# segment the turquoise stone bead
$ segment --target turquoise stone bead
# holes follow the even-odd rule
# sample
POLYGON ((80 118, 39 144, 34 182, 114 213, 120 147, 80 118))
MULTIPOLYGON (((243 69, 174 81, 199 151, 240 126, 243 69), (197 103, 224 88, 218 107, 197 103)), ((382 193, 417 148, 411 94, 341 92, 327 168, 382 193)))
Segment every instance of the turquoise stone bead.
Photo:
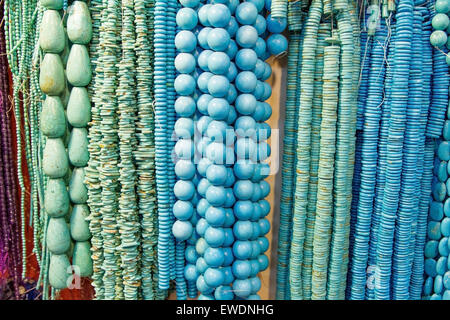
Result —
POLYGON ((447 168, 447 162, 445 161, 441 161, 437 169, 437 176, 439 181, 444 182, 446 181, 448 177, 447 168))
POLYGON ((437 275, 434 280, 434 287, 433 285, 434 293, 437 294, 441 294, 442 291, 444 287, 443 284, 443 280, 441 275, 437 275))
POLYGON ((65 45, 64 49, 60 54, 60 55, 64 68, 66 67, 70 51, 69 42, 66 31, 65 34, 65 45))
POLYGON ((447 257, 442 256, 437 260, 436 267, 436 271, 438 275, 444 275, 444 274, 447 270, 447 257))
POLYGON ((425 272, 425 273, 431 277, 435 277, 437 275, 436 270, 436 261, 433 259, 429 258, 425 260, 424 268, 425 272))
POLYGON ((430 209, 429 214, 430 218, 435 221, 439 221, 443 218, 444 214, 444 207, 442 203, 443 202, 432 201, 430 205, 430 209))
POLYGON ((436 201, 444 201, 447 190, 446 189, 446 184, 442 182, 438 182, 433 185, 432 190, 433 196, 436 201))
POLYGON ((72 238, 76 241, 86 241, 90 239, 91 235, 89 228, 89 224, 86 219, 89 215, 89 210, 87 205, 81 204, 76 204, 73 209, 70 220, 70 231, 72 238))
POLYGON ((62 289, 67 288, 69 278, 71 274, 70 269, 70 263, 68 257, 64 254, 59 255, 53 254, 50 259, 49 272, 48 270, 49 278, 49 282, 52 287, 56 289, 62 289))
POLYGON ((44 203, 45 210, 49 217, 55 218, 64 217, 69 211, 70 204, 67 190, 66 185, 63 179, 49 179, 47 185, 45 192, 44 203))
POLYGON ((65 78, 64 69, 61 58, 58 54, 46 53, 41 63, 40 68, 40 76, 39 81, 40 87, 43 92, 48 95, 55 96, 60 95, 63 91, 65 87, 65 78))
POLYGON ((67 78, 70 84, 76 87, 82 87, 86 86, 90 83, 92 76, 92 70, 88 51, 85 45, 73 44, 71 48, 67 64, 66 70, 67 78))
POLYGON ((64 1, 62 0, 41 0, 40 3, 43 7, 47 9, 60 10, 63 8, 64 1))
POLYGON ((438 250, 440 255, 443 256, 448 257, 448 256, 450 252, 448 245, 448 237, 444 237, 439 241, 438 250))
POLYGON ((71 240, 68 227, 66 222, 64 218, 51 218, 48 225, 47 232, 47 238, 46 240, 47 246, 50 252, 58 255, 66 253, 69 249, 71 240))
POLYGON ((450 1, 446 0, 437 0, 435 3, 435 8, 436 12, 441 13, 447 13, 450 9, 450 1))
POLYGON ((70 97, 68 101, 67 110, 67 118, 69 123, 74 127, 86 127, 91 119, 91 106, 89 98, 88 93, 85 87, 73 87, 70 93, 70 97))
POLYGON ((78 204, 82 204, 87 202, 88 197, 87 190, 86 186, 84 182, 85 176, 85 170, 82 166, 81 168, 74 168, 69 185, 69 193, 70 199, 73 203, 78 204))
POLYGON ((90 245, 89 241, 76 241, 74 248, 73 257, 73 261, 74 271, 82 277, 88 277, 92 275, 93 271, 93 264, 90 249, 90 245))
POLYGON ((72 259, 73 255, 73 253, 75 245, 74 241, 71 241, 70 244, 70 246, 67 252, 66 253, 67 257, 70 259, 72 259))
POLYGON ((59 138, 65 135, 67 125, 66 124, 66 118, 63 106, 61 100, 58 96, 47 96, 42 106, 42 110, 40 120, 40 128, 42 133, 46 136, 52 138, 59 138))
POLYGON ((55 10, 47 10, 43 12, 42 21, 40 29, 39 42, 41 49, 45 52, 56 53, 60 53, 64 50, 65 46, 65 36, 64 27, 59 12, 55 10))
POLYGON ((448 237, 450 236, 450 219, 449 217, 445 217, 442 221, 440 227, 441 232, 443 236, 448 237))
POLYGON ((439 30, 444 30, 448 27, 449 23, 449 17, 444 13, 437 13, 432 20, 432 25, 434 29, 439 30))
POLYGON ((87 134, 87 128, 73 128, 71 133, 69 142, 68 147, 68 153, 71 164, 75 166, 80 167, 86 166, 89 159, 88 143, 87 134))
POLYGON ((44 173, 51 178, 61 178, 65 176, 67 172, 69 164, 67 154, 63 142, 61 138, 55 139, 47 139, 45 147, 43 153, 43 165, 42 163, 44 173))
POLYGON ((427 277, 427 279, 425 281, 423 288, 423 293, 426 295, 430 295, 432 293, 433 287, 433 278, 431 277, 427 277))
POLYGON ((68 36, 72 43, 79 44, 87 44, 91 41, 92 37, 92 23, 88 7, 86 3, 82 1, 74 1, 68 12, 67 25, 67 32, 68 36))
POLYGON ((437 31, 433 31, 430 37, 430 42, 433 46, 440 47, 441 47, 446 44, 447 40, 447 35, 444 31, 440 30, 435 30, 437 31))
POLYGON ((428 235, 429 239, 436 240, 440 240, 441 236, 441 223, 439 222, 434 221, 430 221, 428 225, 428 235))

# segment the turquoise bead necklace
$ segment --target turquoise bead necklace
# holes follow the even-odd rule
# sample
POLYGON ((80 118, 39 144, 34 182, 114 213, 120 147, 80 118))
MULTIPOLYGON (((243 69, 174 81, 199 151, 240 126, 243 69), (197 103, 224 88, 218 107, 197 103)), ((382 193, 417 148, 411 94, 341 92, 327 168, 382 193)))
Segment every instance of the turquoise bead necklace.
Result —
POLYGON ((85 170, 89 160, 88 139, 87 125, 91 117, 91 107, 87 89, 92 77, 91 64, 87 47, 92 37, 92 24, 89 10, 87 4, 81 1, 74 1, 68 10, 67 29, 68 38, 72 44, 67 61, 66 74, 72 87, 67 107, 67 119, 72 128, 71 135, 68 146, 69 160, 74 167, 69 184, 69 196, 73 206, 70 220, 71 236, 75 242, 72 257, 72 264, 75 268, 75 273, 81 277, 88 277, 92 275, 93 264, 90 249, 90 242, 91 234, 88 221, 89 209, 86 204, 88 195, 85 183, 85 170))

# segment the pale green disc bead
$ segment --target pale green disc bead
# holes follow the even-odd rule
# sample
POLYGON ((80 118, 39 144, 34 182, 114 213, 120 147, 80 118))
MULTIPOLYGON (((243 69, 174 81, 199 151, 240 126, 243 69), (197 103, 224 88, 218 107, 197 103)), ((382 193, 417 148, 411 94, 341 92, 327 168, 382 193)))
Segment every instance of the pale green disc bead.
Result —
POLYGON ((70 124, 74 127, 86 127, 91 119, 91 106, 89 98, 88 93, 85 87, 73 87, 71 91, 69 100, 67 108, 67 118, 70 124))
POLYGON ((41 115, 40 120, 40 128, 42 133, 46 136, 52 138, 59 138, 64 136, 67 127, 66 122, 66 117, 63 106, 61 100, 58 96, 46 96, 45 102, 43 102, 41 115))
POLYGON ((68 287, 71 274, 71 266, 68 258, 66 254, 56 255, 51 255, 48 273, 49 275, 49 282, 52 287, 56 289, 64 289, 68 287))
POLYGON ((86 204, 78 204, 73 207, 70 222, 70 230, 72 238, 76 241, 86 241, 91 238, 91 234, 89 228, 89 223, 85 220, 89 215, 89 210, 86 204))
POLYGON ((74 1, 68 12, 67 25, 67 32, 68 36, 72 43, 79 44, 87 44, 91 41, 92 37, 92 23, 90 13, 88 7, 86 3, 82 1, 74 1))
POLYGON ((63 179, 59 178, 60 179, 49 179, 48 181, 46 191, 45 189, 44 204, 45 210, 49 217, 55 218, 64 217, 69 211, 70 204, 69 197, 66 185, 63 179))
POLYGON ((67 252, 66 253, 67 257, 70 259, 74 258, 73 257, 73 255, 75 244, 75 242, 73 241, 71 241, 70 246, 67 252))
POLYGON ((86 128, 72 128, 72 130, 68 146, 68 151, 69 159, 71 164, 77 167, 83 167, 87 165, 89 159, 88 142, 88 136, 87 138, 88 133, 86 128))
POLYGON ((65 254, 69 250, 71 241, 70 234, 67 223, 63 217, 61 218, 50 218, 47 229, 47 236, 46 243, 49 250, 52 254, 65 254))
POLYGON ((40 2, 43 7, 47 9, 60 10, 64 7, 63 6, 64 1, 62 0, 41 0, 40 2))
POLYGON ((86 46, 77 44, 73 44, 71 48, 66 68, 66 72, 67 78, 69 82, 72 86, 79 87, 87 86, 90 82, 92 77, 92 72, 90 60, 88 52, 86 46))
POLYGON ((450 9, 450 1, 448 0, 437 0, 435 3, 435 9, 437 13, 447 13, 450 9))
POLYGON ((60 57, 58 54, 50 53, 46 53, 41 63, 40 68, 40 75, 39 79, 40 87, 43 92, 48 95, 55 96, 60 95, 63 91, 65 87, 65 79, 64 68, 60 57))
POLYGON ((440 30, 435 30, 437 31, 433 31, 430 37, 430 43, 434 46, 438 47, 442 47, 447 41, 447 35, 444 31, 440 30))
POLYGON ((446 13, 439 13, 435 15, 432 20, 432 25, 434 29, 439 30, 446 30, 450 23, 449 18, 446 13))
POLYGON ((89 241, 79 241, 75 243, 73 255, 73 262, 74 272, 78 274, 82 277, 88 277, 92 275, 93 271, 93 264, 90 249, 90 245, 89 241))
POLYGON ((60 138, 52 139, 54 138, 48 138, 43 153, 43 172, 48 176, 55 179, 64 177, 66 175, 69 165, 68 157, 62 139, 60 138))
POLYGON ((39 42, 41 48, 44 52, 55 53, 60 53, 64 50, 66 42, 64 28, 62 22, 61 17, 58 11, 54 10, 47 10, 43 12, 42 21, 40 29, 39 42))
POLYGON ((86 203, 88 197, 86 185, 84 184, 85 172, 83 167, 79 168, 74 168, 71 179, 69 185, 69 193, 70 199, 73 203, 77 204, 81 204, 86 203))

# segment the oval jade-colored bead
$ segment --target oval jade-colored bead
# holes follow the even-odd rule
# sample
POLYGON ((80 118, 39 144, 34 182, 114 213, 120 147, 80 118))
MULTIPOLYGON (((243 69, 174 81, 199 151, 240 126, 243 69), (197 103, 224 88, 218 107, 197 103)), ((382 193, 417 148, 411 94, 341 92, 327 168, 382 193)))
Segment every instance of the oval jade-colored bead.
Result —
POLYGON ((60 53, 64 50, 65 46, 65 35, 63 23, 60 15, 58 11, 54 10, 46 10, 43 14, 42 19, 42 23, 40 28, 39 43, 41 48, 44 52, 55 53, 60 53))
POLYGON ((40 76, 39 81, 41 90, 48 95, 55 96, 60 95, 63 91, 65 87, 65 79, 64 68, 60 56, 57 54, 50 53, 46 53, 42 62, 40 66, 40 76))
POLYGON ((57 255, 53 254, 50 259, 49 272, 48 270, 49 278, 49 282, 52 287, 56 289, 62 289, 67 288, 70 275, 71 275, 70 270, 70 263, 68 258, 66 254, 57 255))
POLYGON ((90 60, 88 52, 86 46, 77 44, 73 44, 71 48, 66 68, 66 72, 67 78, 69 82, 72 86, 78 87, 82 87, 86 86, 90 83, 92 76, 92 72, 90 60))
POLYGON ((49 179, 47 185, 46 192, 45 190, 44 204, 45 210, 49 217, 54 218, 64 217, 69 211, 70 204, 69 200, 69 196, 67 190, 64 180, 60 178, 61 179, 49 179))
POLYGON ((66 118, 63 106, 61 100, 58 96, 47 96, 42 106, 42 109, 40 121, 40 128, 42 133, 46 136, 52 138, 59 138, 64 136, 66 129, 66 118))
POLYGON ((47 237, 46 241, 49 251, 53 254, 57 254, 57 255, 66 253, 69 249, 71 240, 69 230, 66 222, 64 218, 51 218, 48 225, 47 230, 47 237))
POLYGON ((89 241, 79 241, 75 243, 73 254, 73 261, 74 271, 82 277, 87 277, 92 275, 93 269, 93 265, 91 257, 90 246, 89 241))
POLYGON ((91 235, 89 228, 89 223, 85 220, 89 215, 89 210, 87 206, 88 205, 78 204, 73 207, 71 215, 70 222, 70 230, 72 238, 76 241, 86 241, 90 239, 91 235))
POLYGON ((61 138, 52 139, 48 138, 43 153, 43 170, 45 174, 51 178, 61 178, 65 176, 67 172, 69 166, 67 154, 63 142, 61 138))
POLYGON ((69 193, 70 199, 73 203, 77 204, 81 204, 86 203, 88 197, 87 193, 87 189, 84 183, 85 173, 83 166, 82 168, 74 168, 69 185, 69 193))
POLYGON ((71 133, 69 142, 68 147, 68 151, 69 159, 71 164, 77 167, 82 167, 86 166, 89 159, 88 143, 87 134, 87 128, 73 128, 71 133))
POLYGON ((91 118, 91 106, 89 98, 88 93, 85 87, 73 87, 71 91, 70 96, 68 103, 67 110, 67 118, 69 123, 74 127, 86 127, 91 118))
POLYGON ((87 44, 91 41, 92 37, 92 23, 88 7, 86 3, 82 1, 74 1, 68 12, 67 27, 67 32, 68 36, 72 43, 79 44, 87 44))
POLYGON ((40 2, 43 7, 47 9, 60 10, 64 7, 63 6, 64 1, 62 0, 41 0, 41 2, 40 2))

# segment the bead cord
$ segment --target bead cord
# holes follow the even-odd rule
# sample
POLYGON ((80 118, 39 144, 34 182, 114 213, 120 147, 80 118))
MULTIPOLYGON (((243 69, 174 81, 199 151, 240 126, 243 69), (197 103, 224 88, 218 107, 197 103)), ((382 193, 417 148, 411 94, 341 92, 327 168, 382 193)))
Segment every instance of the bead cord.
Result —
POLYGON ((296 132, 294 128, 296 120, 297 90, 297 73, 299 61, 299 56, 300 42, 301 34, 296 32, 290 34, 290 39, 288 58, 288 71, 285 112, 283 147, 282 168, 281 172, 282 176, 282 182, 280 200, 280 223, 278 241, 277 286, 277 299, 282 300, 287 299, 287 278, 291 232, 290 224, 292 217, 293 176, 293 169, 295 157, 294 153, 296 132))
POLYGON ((314 58, 317 39, 317 33, 322 13, 322 2, 319 0, 314 0, 311 5, 308 17, 305 23, 305 36, 303 42, 304 49, 302 55, 302 70, 300 80, 300 85, 302 89, 302 93, 299 98, 300 107, 298 120, 297 151, 297 159, 296 168, 297 174, 295 186, 294 208, 292 230, 293 230, 290 254, 292 258, 290 262, 289 271, 291 291, 291 299, 302 299, 301 271, 303 258, 303 249, 305 234, 305 225, 310 163, 309 155, 311 135, 311 122, 312 112, 311 110, 314 72, 310 70, 310 65, 314 63, 314 58))

